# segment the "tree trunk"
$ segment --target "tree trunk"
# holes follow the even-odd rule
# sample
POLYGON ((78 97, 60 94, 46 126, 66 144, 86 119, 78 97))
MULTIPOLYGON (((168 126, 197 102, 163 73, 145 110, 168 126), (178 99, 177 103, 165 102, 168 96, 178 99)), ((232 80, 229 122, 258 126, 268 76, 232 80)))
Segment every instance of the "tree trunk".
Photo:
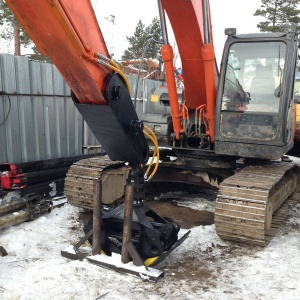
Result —
POLYGON ((21 50, 20 33, 20 27, 19 23, 15 22, 14 25, 14 55, 16 56, 20 56, 21 54, 21 50))

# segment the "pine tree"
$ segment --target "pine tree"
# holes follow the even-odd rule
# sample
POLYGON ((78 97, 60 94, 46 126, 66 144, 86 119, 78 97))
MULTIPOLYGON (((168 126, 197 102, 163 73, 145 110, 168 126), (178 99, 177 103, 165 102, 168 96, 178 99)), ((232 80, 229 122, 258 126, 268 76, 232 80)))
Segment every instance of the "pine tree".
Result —
POLYGON ((134 32, 133 36, 130 37, 126 36, 127 40, 128 41, 130 45, 127 50, 125 50, 123 57, 122 55, 122 60, 131 59, 137 59, 142 57, 143 48, 146 41, 145 26, 142 21, 143 20, 139 20, 134 32))
POLYGON ((152 21, 150 25, 146 27, 140 19, 135 30, 134 35, 130 37, 126 37, 130 45, 127 49, 122 56, 122 60, 133 59, 141 59, 144 51, 144 48, 149 38, 153 38, 154 40, 149 46, 144 58, 150 58, 154 59, 158 57, 159 50, 160 46, 155 41, 159 41, 161 38, 161 33, 160 22, 156 16, 152 21))
POLYGON ((21 55, 21 45, 25 46, 26 47, 30 42, 30 40, 28 36, 22 28, 18 21, 17 21, 12 13, 6 4, 3 0, 1 0, 0 3, 0 24, 2 27, 1 34, 1 38, 7 41, 15 40, 14 41, 14 55, 21 55))
POLYGON ((300 0, 262 0, 262 5, 261 3, 260 9, 255 10, 254 16, 260 16, 266 18, 266 21, 259 22, 257 26, 261 32, 280 32, 285 31, 290 28, 294 30, 300 30, 300 16, 299 18, 300 10, 296 8, 300 4, 300 0))
POLYGON ((149 48, 147 52, 146 53, 146 58, 151 58, 155 59, 156 58, 160 58, 160 48, 161 46, 159 42, 161 41, 161 35, 162 37, 160 22, 158 18, 156 16, 152 21, 150 25, 146 27, 145 31, 146 35, 149 38, 153 38, 153 42, 149 45, 149 48))
POLYGON ((43 56, 37 49, 27 34, 13 14, 7 5, 4 0, 0 0, 0 25, 2 28, 0 36, 3 39, 7 41, 14 41, 14 55, 18 56, 21 55, 21 47, 30 48, 34 54, 29 54, 28 57, 32 59, 44 61, 50 61, 48 57, 43 56))

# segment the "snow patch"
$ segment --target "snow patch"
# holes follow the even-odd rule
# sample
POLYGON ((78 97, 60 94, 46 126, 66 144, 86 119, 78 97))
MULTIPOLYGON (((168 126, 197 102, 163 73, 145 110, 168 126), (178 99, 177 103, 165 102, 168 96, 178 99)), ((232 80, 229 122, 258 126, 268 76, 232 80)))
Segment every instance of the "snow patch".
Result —
POLYGON ((17 200, 21 198, 20 192, 16 191, 10 191, 12 192, 8 192, 3 198, 0 198, 0 205, 3 204, 8 203, 12 201, 17 200))
POLYGON ((179 200, 173 200, 173 202, 177 203, 178 206, 188 207, 194 210, 206 211, 213 212, 215 211, 215 202, 208 200, 204 198, 194 198, 184 197, 179 200))
MULTIPOLYGON (((81 261, 74 261, 61 256, 61 249, 67 249, 73 252, 73 245, 84 235, 81 221, 79 219, 79 209, 66 203, 63 207, 53 209, 51 213, 46 215, 31 222, 26 222, 0 231, 0 245, 7 249, 8 255, 0 258, 1 269, 0 276, 0 298, 5 300, 24 299, 35 299, 46 300, 50 299, 69 300, 94 299, 98 298, 119 300, 130 299, 144 299, 148 300, 165 299, 242 299, 246 300, 259 299, 299 299, 300 291, 299 279, 300 275, 300 246, 299 231, 289 224, 284 226, 265 248, 246 246, 223 241, 217 236, 214 225, 193 227, 190 236, 163 262, 154 268, 165 272, 165 278, 155 283, 145 282, 141 283, 142 279, 134 276, 121 274, 92 264, 85 259, 81 261)), ((299 209, 293 211, 289 222, 300 223, 299 209)), ((182 235, 187 231, 182 229, 178 236, 182 235)))
POLYGON ((55 196, 57 192, 56 188, 56 184, 57 183, 53 182, 50 184, 49 185, 52 189, 49 193, 50 196, 53 197, 55 196))

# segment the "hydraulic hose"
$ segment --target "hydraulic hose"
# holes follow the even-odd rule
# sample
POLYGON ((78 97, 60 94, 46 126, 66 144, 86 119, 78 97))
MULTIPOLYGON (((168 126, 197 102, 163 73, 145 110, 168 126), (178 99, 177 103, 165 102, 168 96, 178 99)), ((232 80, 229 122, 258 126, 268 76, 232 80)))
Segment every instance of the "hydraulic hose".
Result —
POLYGON ((153 131, 148 127, 144 125, 144 129, 146 129, 146 131, 144 131, 144 134, 151 140, 154 145, 154 151, 148 167, 145 173, 145 180, 148 181, 154 176, 158 168, 159 164, 159 159, 160 159, 158 143, 157 138, 153 131), (148 178, 148 174, 153 164, 153 162, 156 157, 156 159, 155 166, 153 171, 152 172, 148 178), (146 132, 147 131, 149 132, 146 132))

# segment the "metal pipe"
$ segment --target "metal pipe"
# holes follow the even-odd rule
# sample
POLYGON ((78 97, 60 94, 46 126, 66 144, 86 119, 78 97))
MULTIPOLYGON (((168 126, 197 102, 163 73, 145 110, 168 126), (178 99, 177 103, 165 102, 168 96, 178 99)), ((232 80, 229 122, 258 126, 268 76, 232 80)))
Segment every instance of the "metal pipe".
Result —
POLYGON ((101 253, 101 225, 102 221, 101 212, 101 206, 102 202, 101 195, 101 181, 99 180, 94 180, 93 184, 94 188, 94 193, 93 214, 93 240, 92 255, 96 255, 101 253))
POLYGON ((85 120, 83 125, 84 127, 84 131, 83 135, 84 134, 83 138, 85 147, 82 148, 84 148, 83 151, 84 154, 88 154, 88 135, 89 129, 87 124, 85 120))
POLYGON ((153 38, 149 38, 146 43, 145 47, 144 47, 141 60, 139 65, 138 74, 137 74, 135 90, 134 95, 134 106, 136 110, 137 93, 138 91, 138 86, 140 75, 141 70, 143 62, 144 62, 144 58, 151 42, 155 40, 153 38))
POLYGON ((49 94, 33 93, 19 93, 15 92, 11 93, 7 93, 1 90, 0 95, 17 96, 26 96, 31 97, 29 96, 40 97, 56 97, 71 98, 71 95, 55 94, 49 94))
POLYGON ((175 133, 175 137, 179 140, 180 134, 182 132, 181 118, 179 110, 177 90, 175 78, 174 68, 173 61, 173 51, 172 47, 168 44, 169 45, 162 45, 161 52, 164 63, 165 68, 166 80, 168 89, 170 106, 172 118, 173 128, 175 133))
POLYGON ((145 89, 145 81, 143 77, 142 84, 142 113, 145 113, 146 109, 146 102, 147 100, 145 94, 146 96, 145 89))
POLYGON ((134 184, 128 183, 127 183, 125 187, 125 200, 124 213, 123 234, 122 242, 121 259, 122 263, 127 264, 130 260, 130 256, 128 251, 127 250, 125 245, 131 241, 132 220, 133 212, 134 189, 134 184))
POLYGON ((160 22, 161 26, 162 34, 162 38, 163 44, 167 45, 168 43, 167 27, 166 24, 165 15, 163 11, 161 0, 158 0, 158 6, 160 22))
POLYGON ((142 79, 142 112, 145 113, 146 108, 146 104, 147 98, 146 100, 145 85, 145 80, 149 77, 156 72, 158 71, 156 70, 153 71, 142 79))
POLYGON ((25 210, 19 210, 16 215, 16 213, 12 213, 6 214, 0 217, 0 230, 2 230, 10 227, 11 226, 19 224, 24 222, 28 220, 29 216, 29 215, 28 211, 24 209, 25 210))
POLYGON ((15 211, 22 208, 26 206, 26 202, 24 198, 20 198, 20 199, 8 202, 0 205, 0 215, 2 215, 9 212, 15 211))
POLYGON ((211 43, 210 36, 210 30, 209 13, 209 7, 208 0, 203 0, 203 17, 204 35, 204 44, 209 44, 211 43))
POLYGON ((83 149, 86 148, 89 150, 90 149, 98 148, 102 148, 102 146, 100 145, 86 145, 88 146, 83 145, 82 147, 83 149))

